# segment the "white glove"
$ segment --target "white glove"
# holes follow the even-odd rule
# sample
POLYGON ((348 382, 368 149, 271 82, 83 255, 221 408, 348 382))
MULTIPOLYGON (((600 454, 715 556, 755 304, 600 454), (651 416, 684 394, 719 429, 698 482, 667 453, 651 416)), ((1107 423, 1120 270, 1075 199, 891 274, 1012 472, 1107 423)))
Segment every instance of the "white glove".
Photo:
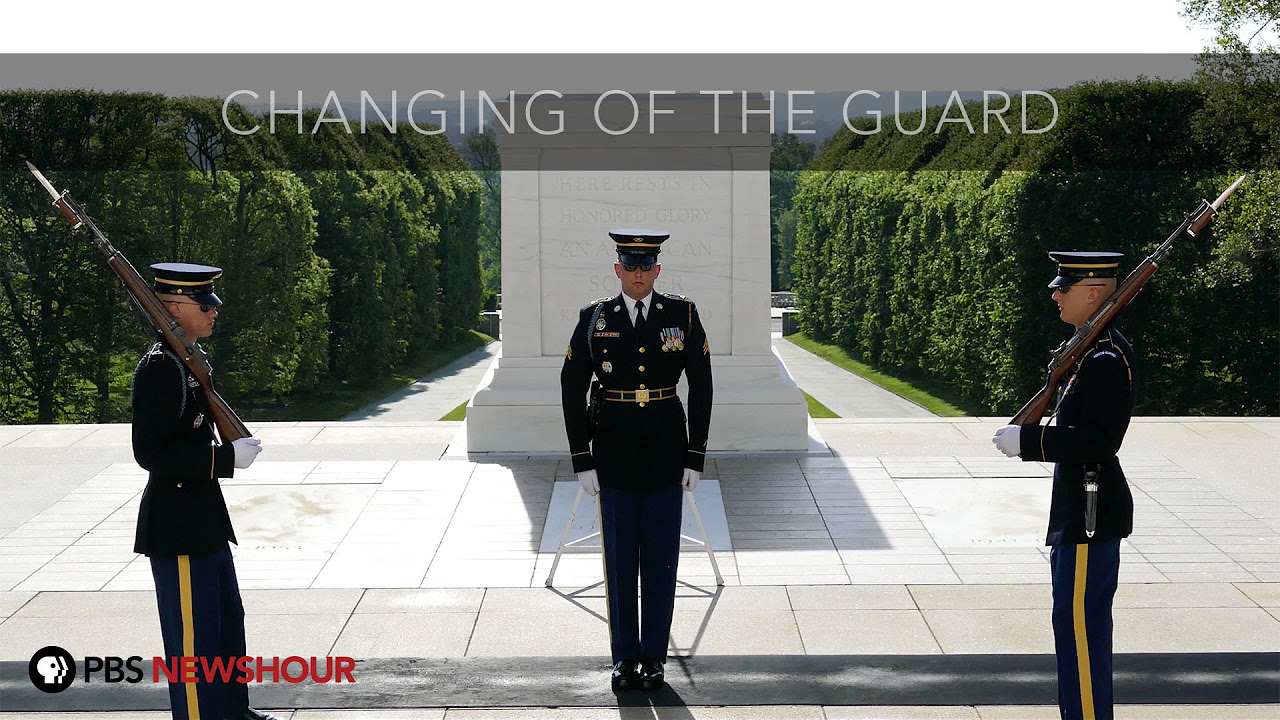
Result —
POLYGON ((579 484, 588 495, 593 496, 597 495, 600 489, 597 471, 593 469, 576 473, 579 484))
POLYGON ((696 470, 685 468, 683 472, 683 476, 681 482, 684 489, 691 492, 695 489, 700 479, 701 472, 696 470))
POLYGON ((1020 456, 1020 426, 1014 425, 998 428, 992 440, 992 441, 1003 454, 1011 458, 1020 456))
POLYGON ((247 437, 234 440, 232 443, 235 457, 234 462, 235 467, 241 469, 247 468, 253 463, 261 449, 261 440, 256 438, 247 437))

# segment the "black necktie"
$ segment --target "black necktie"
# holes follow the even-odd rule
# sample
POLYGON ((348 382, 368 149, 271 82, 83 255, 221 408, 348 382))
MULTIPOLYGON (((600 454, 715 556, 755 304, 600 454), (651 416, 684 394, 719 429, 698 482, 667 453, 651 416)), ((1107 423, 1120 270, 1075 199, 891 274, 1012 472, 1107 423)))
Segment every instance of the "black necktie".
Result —
POLYGON ((644 305, 643 301, 636 301, 635 308, 636 306, 637 313, 635 321, 635 329, 638 331, 642 331, 645 326, 644 305))

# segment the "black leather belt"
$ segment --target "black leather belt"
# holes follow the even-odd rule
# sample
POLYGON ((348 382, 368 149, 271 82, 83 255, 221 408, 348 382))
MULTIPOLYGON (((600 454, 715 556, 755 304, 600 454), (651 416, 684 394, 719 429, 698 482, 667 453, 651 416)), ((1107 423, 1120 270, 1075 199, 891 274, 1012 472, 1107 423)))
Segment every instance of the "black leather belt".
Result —
POLYGON ((634 402, 642 406, 648 402, 677 398, 676 387, 667 387, 669 388, 628 390, 605 390, 605 400, 615 402, 634 402))

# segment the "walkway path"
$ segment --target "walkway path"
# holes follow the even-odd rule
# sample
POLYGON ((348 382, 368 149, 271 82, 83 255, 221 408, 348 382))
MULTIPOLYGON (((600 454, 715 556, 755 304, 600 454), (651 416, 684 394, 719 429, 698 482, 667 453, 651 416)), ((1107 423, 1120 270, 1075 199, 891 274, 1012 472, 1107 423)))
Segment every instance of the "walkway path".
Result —
POLYGON ((343 421, 369 420, 392 423, 437 421, 472 396, 493 360, 500 352, 501 342, 495 341, 420 379, 415 383, 345 417, 343 421))
POLYGON ((799 387, 842 418, 915 418, 936 416, 924 408, 797 346, 789 340, 781 336, 773 338, 773 345, 799 387))

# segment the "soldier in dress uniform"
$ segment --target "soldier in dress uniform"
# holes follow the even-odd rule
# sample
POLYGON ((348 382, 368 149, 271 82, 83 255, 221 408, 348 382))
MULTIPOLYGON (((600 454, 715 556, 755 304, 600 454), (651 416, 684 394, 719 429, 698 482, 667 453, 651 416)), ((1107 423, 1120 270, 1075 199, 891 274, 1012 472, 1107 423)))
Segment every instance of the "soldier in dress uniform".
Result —
POLYGON ((599 499, 613 670, 610 684, 616 690, 639 686, 652 690, 662 685, 674 603, 684 489, 693 490, 704 467, 712 403, 712 378, 709 345, 694 302, 683 296, 652 291, 662 268, 656 259, 668 233, 648 230, 619 230, 610 232, 619 257, 613 267, 623 286, 620 295, 598 299, 582 309, 561 372, 562 403, 573 466, 583 490, 599 499), (592 437, 586 396, 593 374, 605 388, 596 426, 592 437), (688 416, 675 390, 682 371, 688 380, 688 416), (637 575, 644 595, 637 607, 637 575))
MULTIPOLYGON (((1055 463, 1051 506, 1046 545, 1051 547, 1053 609, 1060 715, 1065 720, 1113 720, 1112 661, 1112 601, 1117 588, 1121 539, 1131 535, 1133 520, 1133 499, 1117 455, 1127 430, 1135 400, 1137 377, 1133 350, 1119 331, 1109 325, 1059 386, 1052 423, 1005 426, 997 431, 993 441, 1006 456, 1055 463)), ((1052 252, 1049 256, 1059 264, 1058 275, 1049 285, 1063 321, 1079 327, 1116 291, 1119 252, 1052 252)))
MULTIPOLYGON (((150 473, 141 501, 134 550, 149 557, 155 585, 166 657, 237 658, 246 654, 243 607, 228 542, 237 542, 218 480, 232 477, 235 468, 248 468, 261 450, 259 439, 243 438, 230 443, 218 443, 205 399, 196 380, 163 341, 155 342, 134 370, 132 393, 132 443, 136 462, 150 473)), ((222 275, 220 268, 182 263, 153 264, 155 294, 192 342, 210 336, 222 302, 214 292, 213 281, 222 275)), ((249 708, 247 683, 208 681, 202 676, 200 682, 168 684, 173 719, 178 720, 214 719, 275 720, 271 715, 249 708)))

